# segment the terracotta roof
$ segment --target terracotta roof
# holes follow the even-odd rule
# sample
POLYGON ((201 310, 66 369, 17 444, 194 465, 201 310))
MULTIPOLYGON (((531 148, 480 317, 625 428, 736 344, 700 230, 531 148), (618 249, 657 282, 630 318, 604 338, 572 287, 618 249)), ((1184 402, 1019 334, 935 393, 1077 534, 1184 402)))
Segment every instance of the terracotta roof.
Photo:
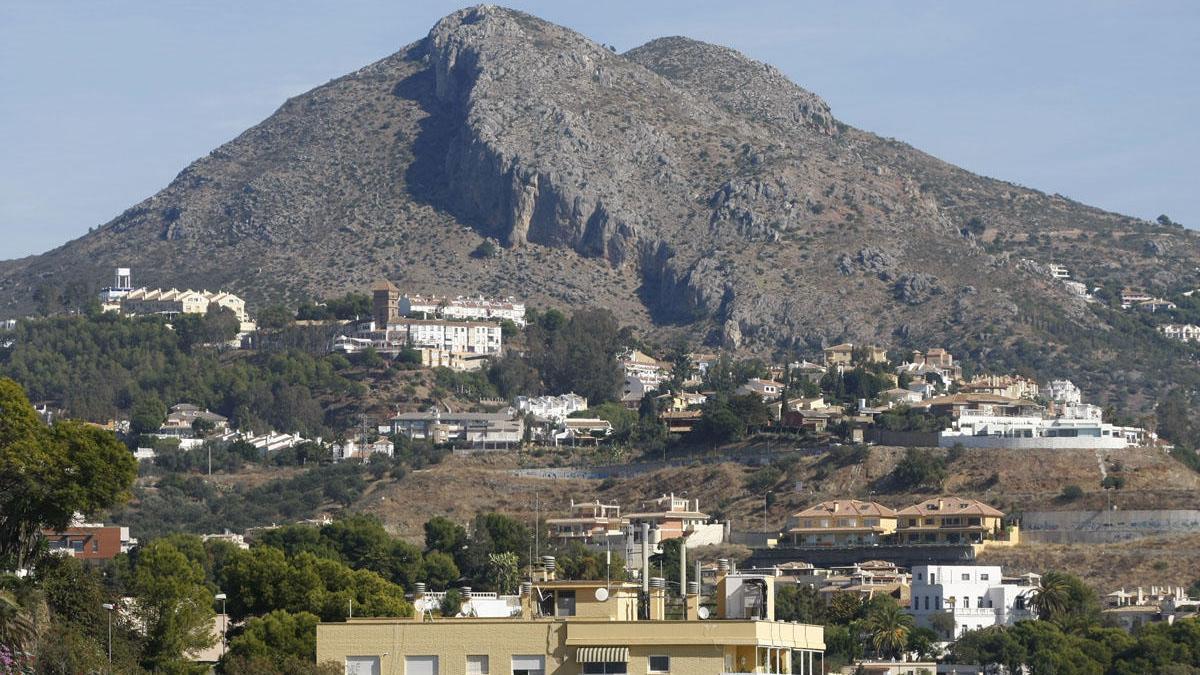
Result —
POLYGON ((1002 517, 1006 515, 1001 511, 978 500, 951 496, 932 498, 917 504, 899 510, 895 513, 900 516, 921 516, 933 514, 946 515, 976 515, 990 517, 1002 517))
POLYGON ((876 502, 867 502, 856 500, 830 500, 818 504, 794 514, 793 518, 800 518, 823 517, 833 515, 851 515, 889 517, 895 517, 897 512, 876 502))

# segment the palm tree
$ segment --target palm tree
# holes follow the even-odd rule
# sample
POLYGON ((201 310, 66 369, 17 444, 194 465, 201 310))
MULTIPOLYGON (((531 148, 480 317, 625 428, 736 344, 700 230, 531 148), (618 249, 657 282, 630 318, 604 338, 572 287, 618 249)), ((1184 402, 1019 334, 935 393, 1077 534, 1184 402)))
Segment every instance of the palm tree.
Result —
POLYGON ((1066 611, 1070 602, 1070 584, 1068 579, 1062 572, 1050 571, 1043 576, 1038 587, 1031 592, 1030 605, 1035 611, 1039 619, 1048 620, 1066 611))
POLYGON ((28 651, 37 637, 37 631, 33 616, 19 601, 16 595, 6 590, 0 590, 0 646, 8 647, 12 652, 21 652, 28 651))
POLYGON ((876 653, 881 657, 896 658, 903 652, 907 644, 909 635, 913 628, 913 617, 902 610, 894 601, 873 607, 866 619, 864 626, 876 653))

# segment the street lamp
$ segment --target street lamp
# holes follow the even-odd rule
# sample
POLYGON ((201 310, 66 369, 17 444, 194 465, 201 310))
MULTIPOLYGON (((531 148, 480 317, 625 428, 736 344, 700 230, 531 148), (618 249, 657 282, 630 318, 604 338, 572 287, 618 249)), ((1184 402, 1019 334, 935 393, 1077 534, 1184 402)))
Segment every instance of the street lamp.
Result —
POLYGON ((103 603, 102 608, 107 611, 108 621, 108 640, 107 651, 109 667, 109 671, 111 672, 112 657, 112 613, 115 608, 115 605, 111 603, 103 603))
POLYGON ((226 643, 227 625, 226 602, 227 596, 224 592, 215 594, 214 598, 221 601, 222 605, 222 627, 221 650, 221 656, 225 656, 226 643))

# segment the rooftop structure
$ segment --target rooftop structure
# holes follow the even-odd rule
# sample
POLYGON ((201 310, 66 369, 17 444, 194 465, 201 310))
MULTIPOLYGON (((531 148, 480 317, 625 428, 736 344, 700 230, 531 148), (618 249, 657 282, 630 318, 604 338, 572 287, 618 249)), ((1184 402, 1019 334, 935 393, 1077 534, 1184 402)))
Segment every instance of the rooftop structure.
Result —
POLYGON ((522 396, 517 397, 513 403, 519 412, 531 414, 542 420, 556 422, 561 422, 573 413, 586 410, 588 406, 587 398, 571 392, 557 396, 540 396, 536 397, 522 396))
POLYGON ((608 538, 616 538, 624 536, 625 520, 620 516, 620 505, 602 503, 598 500, 578 503, 572 500, 569 509, 569 516, 562 518, 553 518, 545 520, 551 537, 563 544, 573 542, 609 544, 608 538))
MULTIPOLYGON (((717 581, 717 610, 711 614, 701 609, 698 584, 684 588, 683 619, 666 619, 667 591, 664 579, 650 579, 641 587, 632 583, 595 581, 557 581, 549 573, 546 579, 524 583, 518 597, 468 597, 474 616, 435 619, 425 612, 416 619, 352 619, 346 622, 317 624, 317 662, 333 661, 344 666, 347 673, 379 675, 393 672, 408 675, 441 675, 467 673, 538 675, 576 675, 582 673, 669 673, 673 675, 711 675, 725 673, 767 673, 812 674, 824 672, 822 627, 774 621, 774 577, 720 572, 717 581), (484 611, 473 610, 478 603, 484 611)), ((424 588, 418 588, 413 601, 417 607, 427 606, 424 588)))

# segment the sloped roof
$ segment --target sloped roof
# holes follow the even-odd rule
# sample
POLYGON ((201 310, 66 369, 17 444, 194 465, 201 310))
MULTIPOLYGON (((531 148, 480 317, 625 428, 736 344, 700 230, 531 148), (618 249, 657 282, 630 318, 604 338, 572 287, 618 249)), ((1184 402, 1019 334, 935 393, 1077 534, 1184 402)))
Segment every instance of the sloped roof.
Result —
POLYGON ((999 510, 978 500, 951 496, 932 498, 911 506, 900 509, 896 514, 902 516, 920 516, 933 514, 946 515, 975 515, 989 517, 1002 517, 1006 514, 999 510))
POLYGON ((876 502, 870 502, 855 500, 829 500, 810 507, 797 513, 792 517, 799 518, 823 517, 833 514, 840 515, 852 515, 886 517, 896 517, 896 511, 876 502))

